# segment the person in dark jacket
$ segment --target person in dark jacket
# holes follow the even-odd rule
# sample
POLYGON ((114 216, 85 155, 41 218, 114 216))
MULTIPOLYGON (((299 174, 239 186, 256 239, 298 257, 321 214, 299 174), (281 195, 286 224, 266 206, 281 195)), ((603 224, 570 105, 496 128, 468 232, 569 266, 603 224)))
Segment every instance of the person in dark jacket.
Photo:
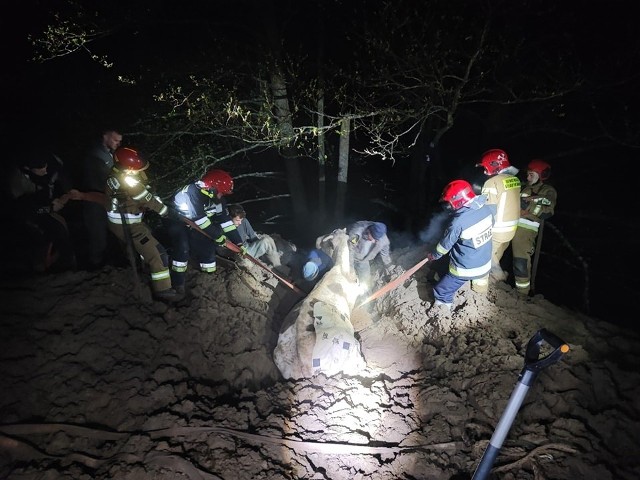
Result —
POLYGON ((302 266, 302 277, 309 285, 311 287, 321 280, 324 274, 333 267, 334 263, 332 258, 326 253, 320 249, 313 249, 306 255, 304 264, 302 266))
POLYGON ((20 239, 22 249, 27 246, 31 257, 29 262, 32 269, 39 271, 75 269, 75 255, 66 219, 62 214, 62 210, 71 198, 71 181, 65 170, 62 160, 56 155, 41 149, 34 149, 25 153, 19 165, 11 170, 8 177, 6 193, 8 197, 8 211, 16 225, 22 225, 19 229, 13 228, 27 237, 20 239))
POLYGON ((465 282, 484 277, 491 271, 492 242, 493 210, 487 205, 485 196, 476 196, 470 184, 463 180, 454 180, 445 187, 440 200, 446 209, 452 213, 451 219, 442 237, 437 244, 435 250, 427 255, 430 260, 434 261, 449 253, 449 269, 433 288, 434 302, 429 312, 434 315, 450 315, 455 294, 465 282))
MULTIPOLYGON (((89 270, 95 270, 115 260, 109 256, 114 252, 109 247, 115 245, 114 239, 109 232, 107 216, 104 204, 97 201, 82 201, 81 208, 82 212, 83 228, 82 234, 84 242, 79 250, 81 266, 89 270)), ((102 131, 99 139, 90 148, 82 160, 80 168, 79 189, 84 193, 88 193, 87 198, 93 194, 104 194, 106 189, 106 182, 114 166, 113 154, 120 147, 123 137, 117 130, 107 129, 102 131)), ((94 199, 98 195, 93 195, 94 199)))
POLYGON ((200 179, 183 187, 173 196, 173 207, 176 215, 164 221, 171 245, 171 275, 173 283, 179 291, 184 291, 187 269, 191 255, 197 261, 202 272, 213 273, 217 270, 216 253, 216 246, 224 247, 228 240, 240 248, 243 255, 247 250, 241 237, 228 212, 225 196, 233 193, 233 179, 228 172, 217 169, 210 170, 200 179), (184 217, 185 221, 179 217, 184 217))

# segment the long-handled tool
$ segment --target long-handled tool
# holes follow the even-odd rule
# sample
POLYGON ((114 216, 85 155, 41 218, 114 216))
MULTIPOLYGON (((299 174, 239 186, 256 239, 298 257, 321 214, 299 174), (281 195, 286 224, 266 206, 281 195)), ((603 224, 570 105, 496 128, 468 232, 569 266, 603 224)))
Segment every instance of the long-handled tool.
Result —
POLYGON ((569 351, 569 346, 560 338, 543 328, 534 334, 527 344, 525 356, 525 364, 520 374, 518 382, 501 417, 481 460, 471 480, 483 480, 487 478, 518 411, 531 385, 540 372, 547 367, 559 361, 563 355, 569 351), (547 342, 554 350, 542 358, 539 357, 542 344, 547 342))
POLYGON ((421 261, 410 269, 405 272, 372 294, 368 297, 355 308, 361 307, 373 300, 394 289, 401 284, 412 275, 425 264, 429 261, 430 257, 427 257, 421 261))
POLYGON ((138 300, 142 300, 142 295, 140 281, 138 271, 138 263, 136 259, 136 252, 131 231, 131 228, 124 213, 122 208, 118 206, 118 211, 120 215, 128 260, 132 269, 134 285, 134 291, 138 300))
POLYGON ((542 220, 539 225, 538 233, 536 239, 536 243, 531 272, 530 283, 530 290, 531 294, 535 294, 535 283, 537 272, 540 254, 543 235, 544 225, 544 220, 542 220))
MULTIPOLYGON (((249 253, 244 253, 244 257, 248 258, 252 262, 265 270, 271 274, 287 286, 296 292, 302 295, 306 295, 303 291, 293 284, 274 272, 274 271, 254 257, 248 254, 249 253)), ((226 248, 227 248, 235 253, 242 254, 242 250, 236 245, 232 242, 227 239, 226 238, 225 243, 226 248)))
MULTIPOLYGON (((285 285, 297 293, 303 296, 307 294, 292 283, 288 281, 276 273, 271 269, 254 257, 246 253, 243 254, 241 248, 236 245, 227 239, 225 239, 225 244, 226 248, 247 258, 254 263, 268 272, 285 285)), ((179 218, 201 234, 213 241, 216 241, 203 230, 193 221, 181 215, 180 214, 179 218)))

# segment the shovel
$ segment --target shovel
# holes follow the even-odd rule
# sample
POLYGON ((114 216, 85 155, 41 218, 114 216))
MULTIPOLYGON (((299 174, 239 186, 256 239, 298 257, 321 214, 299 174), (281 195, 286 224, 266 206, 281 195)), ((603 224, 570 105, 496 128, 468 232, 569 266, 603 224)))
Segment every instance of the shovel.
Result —
POLYGON ((503 413, 479 464, 471 480, 483 480, 487 478, 513 422, 531 385, 540 372, 547 367, 559 361, 563 355, 569 351, 569 346, 555 335, 543 328, 536 333, 528 342, 525 355, 525 364, 519 376, 518 382, 503 413), (539 358, 541 346, 546 342, 555 350, 543 357, 539 358))

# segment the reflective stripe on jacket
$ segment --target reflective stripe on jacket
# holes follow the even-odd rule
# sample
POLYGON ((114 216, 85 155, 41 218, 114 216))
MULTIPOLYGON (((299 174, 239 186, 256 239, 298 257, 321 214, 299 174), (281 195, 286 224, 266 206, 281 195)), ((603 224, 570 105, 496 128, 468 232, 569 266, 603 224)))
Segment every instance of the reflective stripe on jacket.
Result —
POLYGON ((491 205, 495 205, 495 216, 492 234, 494 239, 503 242, 511 241, 515 233, 520 215, 520 200, 521 184, 519 179, 511 174, 501 173, 487 179, 482 188, 482 194, 487 196, 487 204, 491 205))
POLYGON ((175 194, 173 201, 175 208, 184 216, 193 221, 212 238, 217 239, 223 234, 234 244, 239 245, 243 243, 241 236, 228 213, 225 197, 219 198, 206 190, 198 187, 194 182, 182 188, 179 192, 175 194))
POLYGON ((458 210, 453 214, 451 222, 445 231, 444 235, 437 245, 434 254, 435 260, 448 253, 450 257, 449 271, 453 275, 463 279, 469 280, 482 277, 489 273, 491 265, 493 209, 486 204, 486 196, 476 196, 471 204, 458 210))
POLYGON ((163 216, 167 214, 168 208, 160 199, 149 191, 149 187, 145 183, 147 178, 143 171, 135 173, 127 173, 114 168, 107 180, 107 193, 111 200, 107 213, 108 218, 111 223, 118 224, 122 224, 121 212, 128 223, 141 223, 145 210, 152 210, 163 216))
POLYGON ((522 190, 521 195, 521 217, 518 223, 518 227, 538 231, 539 226, 541 221, 550 218, 554 213, 557 200, 557 190, 551 185, 540 182, 532 186, 527 184, 522 190), (524 199, 529 197, 533 197, 528 201, 524 199))

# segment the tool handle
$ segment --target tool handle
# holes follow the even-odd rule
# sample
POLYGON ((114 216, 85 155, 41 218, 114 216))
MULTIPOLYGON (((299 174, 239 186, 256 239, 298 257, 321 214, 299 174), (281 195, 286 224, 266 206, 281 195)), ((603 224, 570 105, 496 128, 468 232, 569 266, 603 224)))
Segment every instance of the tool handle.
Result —
POLYGON ((505 439, 530 387, 540 371, 550 365, 557 362, 569 349, 568 345, 558 337, 545 329, 541 329, 532 336, 527 345, 525 356, 525 365, 520 375, 519 380, 512 394, 479 464, 471 480, 486 480, 489 476, 491 470, 505 439), (555 350, 540 359, 540 348, 545 341, 555 350))
MULTIPOLYGON (((307 294, 301 290, 295 285, 276 273, 271 269, 254 257, 246 253, 243 256, 248 259, 255 264, 271 274, 280 281, 287 286, 293 290, 297 293, 303 296, 307 294)), ((242 254, 241 248, 236 245, 232 242, 226 238, 225 242, 225 246, 230 250, 238 254, 242 254)))
POLYGON ((225 244, 224 246, 233 252, 239 254, 243 253, 242 252, 241 248, 229 240, 225 238, 225 244))
POLYGON ((525 369, 538 372, 551 365, 559 361, 563 355, 569 351, 569 347, 567 343, 554 334, 543 328, 534 334, 529 341, 526 348, 525 359, 525 369), (554 349, 545 356, 540 357, 541 347, 545 342, 554 349))
POLYGON ((356 308, 360 308, 371 301, 390 291, 394 289, 401 284, 420 268, 432 259, 428 256, 417 264, 408 270, 392 281, 385 285, 375 292, 366 298, 366 299, 356 306, 356 308))

